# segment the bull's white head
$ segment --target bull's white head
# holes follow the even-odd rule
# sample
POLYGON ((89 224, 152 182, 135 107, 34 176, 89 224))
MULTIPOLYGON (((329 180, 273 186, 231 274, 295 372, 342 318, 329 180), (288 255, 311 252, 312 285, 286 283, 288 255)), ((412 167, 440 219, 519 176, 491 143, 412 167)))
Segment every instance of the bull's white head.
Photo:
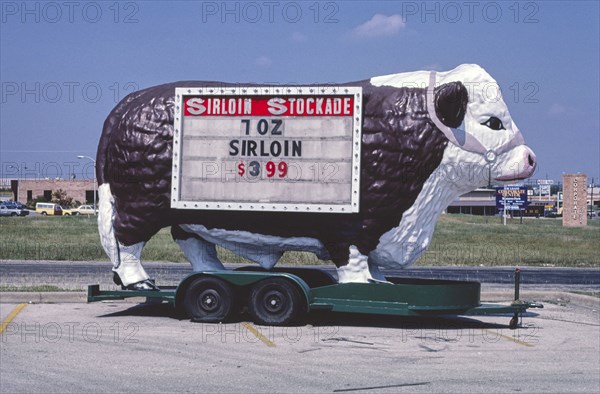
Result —
POLYGON ((518 181, 530 177, 536 168, 536 157, 532 150, 526 146, 520 131, 512 118, 504 101, 498 84, 481 66, 466 63, 448 72, 436 72, 422 71, 372 78, 371 83, 376 86, 386 85, 398 87, 427 87, 427 106, 430 117, 450 141, 444 155, 438 176, 443 176, 455 183, 456 191, 461 194, 487 184, 491 177, 491 183, 502 183, 518 181), (437 100, 441 88, 445 90, 443 103, 447 106, 445 113, 451 115, 446 118, 437 111, 440 101, 436 102, 434 88, 438 88, 437 100), (466 102, 466 110, 460 107, 466 102))
POLYGON ((461 191, 466 191, 484 184, 483 180, 487 178, 484 169, 489 169, 488 174, 496 183, 513 182, 530 177, 536 168, 536 157, 532 150, 526 146, 520 131, 510 115, 497 83, 482 67, 475 65, 462 65, 451 71, 444 73, 429 73, 428 104, 433 104, 434 95, 433 90, 435 86, 443 86, 451 82, 460 82, 465 89, 454 90, 456 107, 462 98, 468 102, 460 125, 454 128, 446 126, 436 115, 433 105, 427 105, 430 116, 451 142, 445 154, 444 162, 461 164, 460 172, 463 177, 468 174, 467 179, 460 179, 461 191), (468 97, 458 97, 462 94, 466 93, 468 97), (465 166, 469 173, 464 172, 465 166))
POLYGON ((448 72, 419 71, 372 78, 371 83, 376 86, 413 87, 427 89, 427 108, 430 118, 436 126, 449 140, 439 167, 427 180, 412 207, 404 212, 399 226, 382 235, 378 246, 370 255, 370 261, 381 266, 394 267, 411 265, 426 249, 430 242, 437 219, 443 210, 460 195, 487 184, 490 179, 492 184, 518 181, 530 177, 536 168, 536 157, 532 150, 526 146, 519 130, 512 118, 503 99, 498 84, 484 69, 477 65, 462 65, 448 72))

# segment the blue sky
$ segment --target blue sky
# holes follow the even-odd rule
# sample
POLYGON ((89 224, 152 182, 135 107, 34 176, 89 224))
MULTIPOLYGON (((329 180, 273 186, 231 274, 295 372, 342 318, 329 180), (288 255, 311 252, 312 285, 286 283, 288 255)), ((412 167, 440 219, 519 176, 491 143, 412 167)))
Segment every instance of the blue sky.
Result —
POLYGON ((69 175, 74 171, 78 177, 92 177, 91 170, 76 155, 94 156, 103 121, 119 99, 134 90, 177 80, 214 80, 232 82, 287 83, 346 82, 379 75, 424 69, 449 70, 462 63, 479 63, 500 83, 506 103, 529 145, 536 152, 540 166, 534 177, 559 179, 562 173, 583 172, 600 183, 600 61, 599 1, 553 2, 518 2, 324 1, 281 1, 232 2, 190 1, 112 1, 36 2, 2 1, 0 21, 0 79, 2 84, 0 122, 0 177, 69 175))

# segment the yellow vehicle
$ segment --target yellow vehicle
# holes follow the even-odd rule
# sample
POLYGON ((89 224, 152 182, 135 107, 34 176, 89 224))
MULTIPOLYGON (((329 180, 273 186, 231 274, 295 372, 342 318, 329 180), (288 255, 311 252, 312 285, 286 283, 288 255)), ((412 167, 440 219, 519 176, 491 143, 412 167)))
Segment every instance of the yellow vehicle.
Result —
POLYGON ((36 207, 35 211, 40 214, 44 216, 49 215, 53 215, 60 216, 64 213, 60 205, 53 203, 36 203, 36 207))

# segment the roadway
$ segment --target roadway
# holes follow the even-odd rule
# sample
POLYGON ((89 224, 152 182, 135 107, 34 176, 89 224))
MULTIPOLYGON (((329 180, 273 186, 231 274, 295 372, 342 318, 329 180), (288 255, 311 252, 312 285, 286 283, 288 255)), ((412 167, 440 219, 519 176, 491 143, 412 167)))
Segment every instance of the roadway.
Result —
MULTIPOLYGON (((112 284, 111 266, 110 262, 28 261, 0 261, 0 286, 30 286, 42 284, 52 284, 65 289, 84 289, 88 283, 112 284)), ((522 267, 522 285, 526 287, 568 290, 573 289, 585 291, 598 291, 600 284, 600 268, 522 267)), ((480 281, 483 286, 508 287, 514 283, 514 267, 417 267, 400 270, 385 270, 381 272, 388 276, 413 277, 436 279, 465 280, 480 281)), ((156 278, 158 285, 173 285, 191 272, 190 264, 186 263, 146 262, 144 266, 151 277, 156 278)), ((311 266, 335 274, 335 268, 331 265, 311 266)), ((228 264, 228 268, 240 267, 241 265, 228 264)))

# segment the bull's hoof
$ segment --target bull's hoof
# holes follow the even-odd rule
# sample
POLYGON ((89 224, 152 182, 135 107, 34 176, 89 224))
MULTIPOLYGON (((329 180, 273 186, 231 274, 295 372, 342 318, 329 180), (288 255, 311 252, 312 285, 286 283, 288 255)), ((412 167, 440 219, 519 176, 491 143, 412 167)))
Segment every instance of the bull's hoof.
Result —
POLYGON ((160 289, 149 279, 146 280, 131 284, 127 286, 122 286, 123 291, 124 290, 146 291, 159 291, 160 289))
POLYGON ((123 284, 121 280, 119 275, 115 272, 113 272, 113 282, 117 285, 123 286, 123 284))

